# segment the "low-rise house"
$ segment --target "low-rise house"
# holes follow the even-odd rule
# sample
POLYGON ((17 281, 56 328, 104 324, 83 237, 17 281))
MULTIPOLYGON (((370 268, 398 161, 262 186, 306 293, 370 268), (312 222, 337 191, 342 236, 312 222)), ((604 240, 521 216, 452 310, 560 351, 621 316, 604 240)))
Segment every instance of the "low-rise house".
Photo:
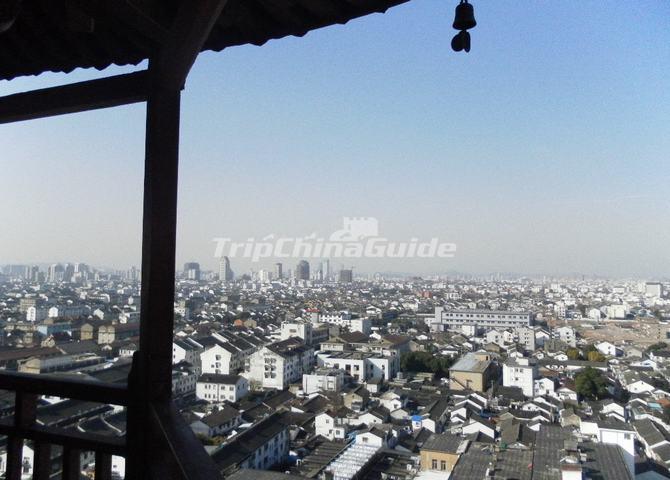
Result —
POLYGON ((302 378, 303 392, 305 395, 309 395, 319 392, 340 392, 344 385, 344 372, 341 370, 326 368, 318 368, 311 373, 305 373, 302 378))
POLYGON ((619 357, 624 355, 624 350, 609 342, 605 341, 604 342, 600 342, 595 345, 595 347, 598 351, 604 355, 615 357, 619 357))
POLYGON ((330 411, 323 412, 315 416, 314 424, 315 428, 315 434, 320 435, 330 440, 344 440, 349 430, 347 419, 341 417, 337 411, 329 410, 330 411))
POLYGON ((633 427, 637 435, 638 439, 644 448, 645 454, 649 457, 659 462, 667 468, 670 467, 670 437, 669 432, 649 419, 645 419, 633 422, 633 427))
POLYGON ((354 411, 361 411, 365 409, 370 401, 370 394, 368 390, 361 386, 355 388, 351 391, 346 393, 343 398, 343 402, 346 407, 354 411))
POLYGON ((375 426, 356 434, 355 443, 367 446, 382 448, 391 448, 394 444, 394 437, 390 430, 384 430, 375 426))
POLYGON ((217 464, 222 474, 226 475, 240 468, 266 470, 284 461, 288 455, 289 449, 289 433, 287 413, 274 413, 235 436, 228 442, 211 454, 212 458, 217 464))
POLYGON ((635 430, 628 424, 615 420, 588 419, 590 420, 582 420, 580 427, 581 434, 587 436, 591 436, 594 441, 606 444, 618 445, 621 449, 627 466, 631 474, 634 475, 635 471, 634 459, 635 455, 635 430))
POLYGON ((413 429, 417 429, 424 428, 429 431, 435 433, 441 433, 449 417, 450 408, 447 399, 440 399, 432 402, 419 412, 419 414, 412 417, 413 429))
POLYGON ((491 439, 495 439, 496 435, 496 431, 494 425, 483 418, 478 416, 472 415, 462 427, 462 431, 463 435, 472 435, 483 434, 491 439))
POLYGON ((227 401, 233 403, 237 402, 248 394, 249 390, 249 382, 245 377, 238 375, 210 374, 203 374, 198 378, 195 391, 197 398, 203 399, 209 402, 222 402, 227 401))
POLYGON ((556 385, 554 380, 550 378, 542 378, 534 380, 533 386, 534 390, 534 396, 538 396, 553 395, 555 392, 556 385))
POLYGON ((128 323, 124 324, 119 324, 101 325, 98 329, 98 344, 111 344, 117 341, 135 337, 138 337, 140 332, 140 327, 139 323, 128 323))
POLYGON ((485 392, 490 386, 490 381, 492 380, 494 368, 489 355, 478 352, 479 353, 469 353, 465 355, 454 364, 450 369, 449 385, 452 390, 472 390, 478 392, 485 392))
POLYGON ((190 426, 194 433, 210 438, 212 437, 224 435, 236 428, 242 423, 242 413, 235 408, 229 405, 223 405, 219 410, 203 417, 191 423, 190 426))
POLYGON ((448 434, 433 434, 423 445, 420 449, 421 461, 421 470, 437 471, 447 473, 452 471, 460 456, 467 448, 468 442, 461 437, 448 434))

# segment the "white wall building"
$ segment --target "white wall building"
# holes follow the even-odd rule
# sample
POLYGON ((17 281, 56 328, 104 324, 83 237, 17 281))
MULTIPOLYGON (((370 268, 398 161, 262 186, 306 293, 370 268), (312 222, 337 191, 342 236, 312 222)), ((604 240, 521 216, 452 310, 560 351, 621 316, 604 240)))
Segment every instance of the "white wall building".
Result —
POLYGON ((507 387, 520 387, 526 397, 534 397, 535 386, 534 381, 537 377, 537 367, 535 359, 523 358, 518 358, 514 359, 510 358, 503 365, 503 385, 507 387))
POLYGON ((340 392, 344 384, 344 372, 341 370, 322 368, 321 369, 317 369, 313 372, 308 374, 303 374, 303 393, 306 395, 310 395, 321 391, 326 392, 340 392))
POLYGON ((524 312, 468 309, 464 310, 446 309, 443 307, 436 307, 434 317, 427 317, 426 321, 432 331, 460 330, 463 325, 473 325, 478 328, 489 329, 495 328, 501 329, 532 326, 534 319, 534 314, 528 312, 524 312))
POLYGON ((248 378, 264 388, 286 389, 291 384, 302 380, 303 374, 310 371, 314 363, 314 352, 313 348, 304 344, 300 339, 292 338, 265 346, 251 356, 248 370, 245 374, 248 378))
POLYGON ((226 401, 234 403, 238 401, 247 395, 249 391, 249 382, 245 377, 238 375, 208 374, 204 374, 198 378, 196 386, 196 396, 209 402, 214 403, 226 401))
POLYGON ((322 352, 317 354, 317 365, 333 369, 340 369, 352 377, 359 382, 374 380, 387 380, 395 378, 400 368, 400 356, 384 356, 372 353, 354 352, 342 351, 344 352, 322 352))
POLYGON ((281 324, 280 335, 280 340, 286 340, 290 338, 297 337, 303 340, 306 344, 311 345, 313 338, 312 334, 313 330, 313 324, 298 318, 292 321, 286 321, 281 324))

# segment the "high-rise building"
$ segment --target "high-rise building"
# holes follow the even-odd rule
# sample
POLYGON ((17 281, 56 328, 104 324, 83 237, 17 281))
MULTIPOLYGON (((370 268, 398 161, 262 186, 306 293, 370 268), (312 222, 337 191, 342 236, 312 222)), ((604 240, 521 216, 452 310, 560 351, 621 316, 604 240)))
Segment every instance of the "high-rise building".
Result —
POLYGON ((74 265, 70 263, 67 263, 64 269, 63 280, 67 282, 71 282, 74 274, 74 265))
POLYGON ((126 273, 126 279, 133 282, 138 281, 140 278, 140 271, 134 266, 132 266, 126 273))
POLYGON ((34 265, 30 267, 29 280, 35 282, 39 281, 39 277, 40 271, 38 265, 34 265))
POLYGON ((309 263, 305 260, 301 260, 297 265, 296 270, 296 280, 310 280, 310 267, 309 263))
POLYGON ((352 283, 353 281, 353 270, 351 269, 342 269, 341 271, 340 269, 339 281, 342 283, 352 283))
POLYGON ((657 282, 647 282, 645 285, 645 295, 647 296, 659 298, 662 296, 663 291, 661 283, 657 282))
POLYGON ((190 280, 200 280, 200 267, 199 263, 195 262, 189 262, 184 264, 183 273, 184 271, 184 277, 190 280))
POLYGON ((327 281, 330 280, 330 264, 329 259, 324 259, 326 260, 323 260, 321 265, 321 269, 323 276, 323 280, 327 281))
POLYGON ((55 282, 62 281, 64 276, 65 269, 64 269, 63 265, 59 264, 53 264, 48 267, 48 273, 47 278, 48 282, 55 282))
POLYGON ((283 278, 283 267, 282 263, 279 262, 275 264, 275 279, 280 280, 283 278))
POLYGON ((229 282, 233 280, 234 274, 235 273, 231 270, 230 261, 227 256, 223 256, 220 261, 219 270, 219 280, 229 282))

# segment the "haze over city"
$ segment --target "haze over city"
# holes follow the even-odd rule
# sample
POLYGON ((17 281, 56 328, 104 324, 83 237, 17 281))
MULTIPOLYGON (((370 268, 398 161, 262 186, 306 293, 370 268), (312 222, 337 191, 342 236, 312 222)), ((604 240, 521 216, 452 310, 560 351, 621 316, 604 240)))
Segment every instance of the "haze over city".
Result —
MULTIPOLYGON (((589 274, 659 278, 670 272, 670 217, 668 153, 670 149, 670 81, 668 75, 670 5, 666 2, 580 2, 586 16, 559 2, 526 3, 500 1, 479 3, 472 53, 454 56, 449 47, 452 7, 442 2, 412 2, 379 15, 269 43, 262 48, 246 46, 200 56, 181 100, 183 109, 177 264, 193 260, 216 270, 214 237, 261 238, 272 233, 282 236, 327 235, 340 228, 344 216, 372 216, 379 220, 380 234, 394 240, 437 237, 458 246, 454 259, 334 259, 332 264, 354 265, 357 271, 396 271, 420 273, 455 271, 478 273, 505 271, 533 274, 589 274)), ((123 269, 140 263, 144 131, 144 109, 141 105, 2 126, 0 216, 5 220, 0 240, 0 264, 79 261, 123 269)), ((2 95, 63 82, 62 73, 0 82, 2 95)), ((272 266, 231 259, 239 272, 272 266)), ((103 75, 80 70, 69 76, 70 82, 103 75)))

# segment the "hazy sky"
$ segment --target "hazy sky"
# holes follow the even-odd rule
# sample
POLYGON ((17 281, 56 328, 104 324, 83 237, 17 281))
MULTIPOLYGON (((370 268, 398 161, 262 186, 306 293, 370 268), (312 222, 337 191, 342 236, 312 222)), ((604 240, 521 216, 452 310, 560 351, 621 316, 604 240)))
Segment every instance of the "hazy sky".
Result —
MULTIPOLYGON (((214 268, 214 237, 327 234, 341 227, 342 216, 371 216, 379 219, 380 233, 394 240, 435 237, 458 244, 455 259, 332 261, 355 266, 359 271, 470 272, 578 273, 618 276, 669 276, 670 260, 670 1, 473 1, 478 25, 472 32, 472 52, 456 54, 450 50, 454 1, 417 0, 377 15, 257 47, 241 47, 201 55, 189 79, 183 98, 179 213, 178 264, 192 259, 214 268)), ((122 268, 139 264, 144 120, 144 106, 134 106, 0 126, 0 220, 0 263, 78 261, 122 268)), ((68 76, 52 74, 0 83, 0 94, 100 76, 98 71, 78 71, 68 76)), ((271 261, 255 265, 232 258, 234 270, 267 268, 271 261)), ((284 261, 291 268, 298 260, 284 261)))

